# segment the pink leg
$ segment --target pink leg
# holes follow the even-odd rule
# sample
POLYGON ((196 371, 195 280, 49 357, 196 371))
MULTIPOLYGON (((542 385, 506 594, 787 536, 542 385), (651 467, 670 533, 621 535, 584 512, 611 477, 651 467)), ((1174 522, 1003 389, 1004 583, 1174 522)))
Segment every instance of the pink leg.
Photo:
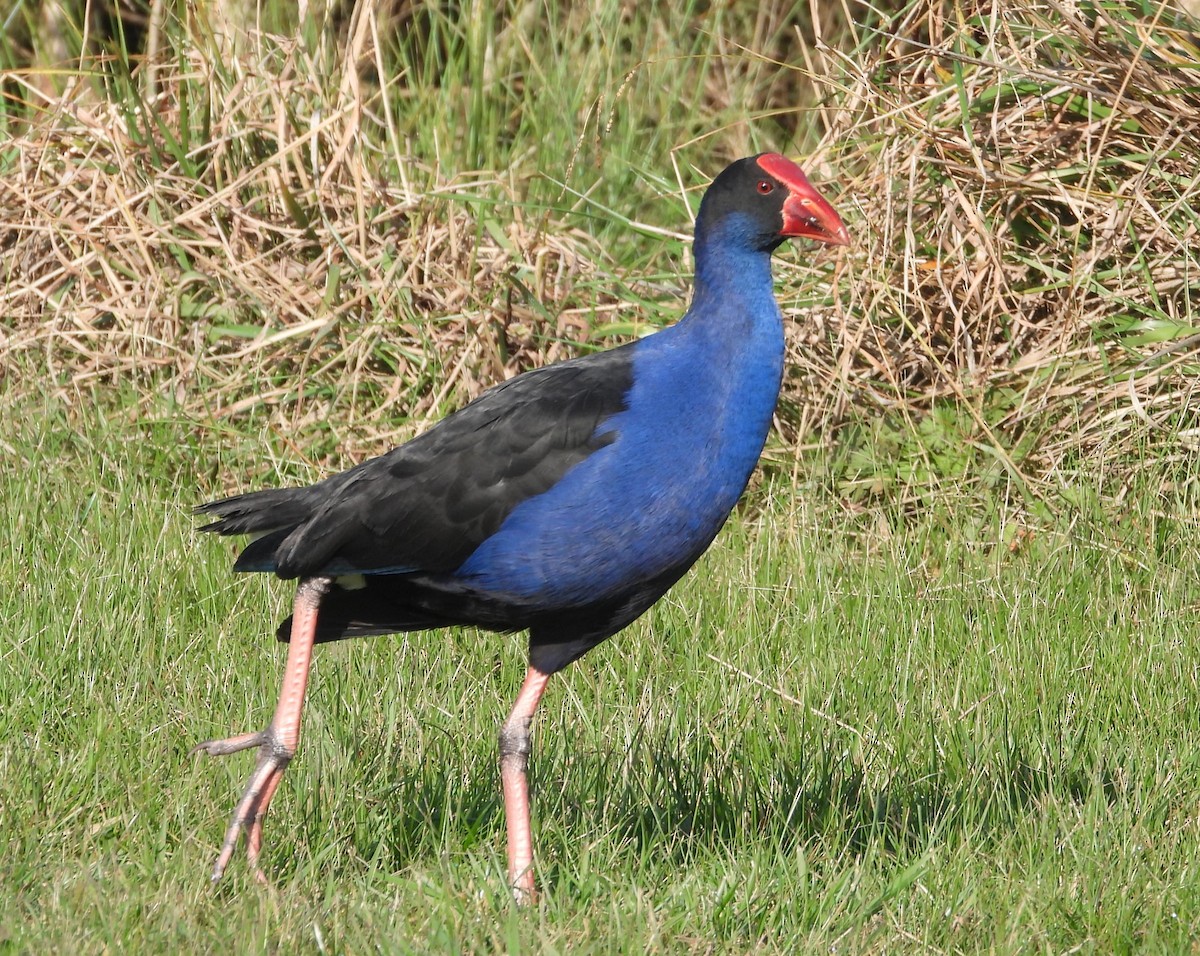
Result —
POLYGON ((235 809, 212 873, 214 883, 220 879, 235 850, 239 833, 246 833, 248 860, 260 882, 266 881, 257 864, 262 842, 262 821, 286 768, 298 748, 302 713, 321 599, 328 592, 331 582, 328 578, 314 577, 302 579, 296 593, 290 642, 280 696, 273 718, 266 730, 223 739, 206 741, 193 748, 192 753, 203 751, 211 755, 223 755, 258 746, 259 754, 255 768, 235 809))
POLYGON ((531 720, 543 694, 550 675, 531 665, 509 716, 499 733, 500 762, 508 841, 508 878, 517 902, 531 902, 535 894, 527 774, 528 758, 531 750, 530 739, 531 720))

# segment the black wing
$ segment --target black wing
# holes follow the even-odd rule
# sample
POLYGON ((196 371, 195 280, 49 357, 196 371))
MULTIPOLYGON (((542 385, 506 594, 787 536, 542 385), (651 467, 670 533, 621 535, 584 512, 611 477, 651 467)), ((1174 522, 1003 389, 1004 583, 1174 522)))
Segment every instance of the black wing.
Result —
POLYGON ((631 345, 527 372, 488 391, 417 438, 385 454, 307 488, 262 491, 211 502, 196 509, 219 519, 200 529, 225 534, 260 534, 238 558, 235 570, 276 572, 283 579, 318 574, 433 572, 454 570, 496 529, 520 502, 547 491, 573 466, 616 438, 614 433, 596 434, 598 425, 624 409, 633 374, 631 345))

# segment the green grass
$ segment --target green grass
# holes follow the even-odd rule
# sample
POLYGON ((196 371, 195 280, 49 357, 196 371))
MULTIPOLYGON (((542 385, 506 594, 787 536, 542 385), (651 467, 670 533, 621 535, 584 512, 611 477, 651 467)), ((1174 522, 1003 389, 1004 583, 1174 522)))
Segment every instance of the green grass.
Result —
POLYGON ((256 886, 239 855, 223 885, 209 887, 208 867, 251 758, 203 759, 186 753, 195 740, 263 725, 273 705, 283 655, 269 635, 290 598, 287 585, 228 574, 233 544, 196 535, 186 509, 199 498, 194 475, 209 455, 185 420, 127 422, 40 405, 17 409, 0 470, 0 520, 10 547, 0 555, 4 648, 0 655, 0 823, 7 840, 0 866, 0 950, 16 952, 1060 952, 1183 952, 1200 930, 1200 794, 1195 519, 1175 500, 1138 490, 1120 513, 1075 513, 1009 545, 1014 514, 959 504, 907 520, 882 508, 848 512, 815 480, 761 485, 709 555, 651 614, 555 679, 534 733, 534 823, 544 898, 525 913, 507 899, 494 737, 524 668, 522 640, 461 631, 353 642, 318 653, 302 747, 266 824, 268 888, 256 886))
POLYGON ((304 22, 267 0, 255 34, 238 3, 166 6, 155 103, 146 66, 92 30, 90 56, 75 61, 84 32, 61 5, 20 4, 0 32, 0 173, 0 507, 0 952, 749 953, 1195 953, 1200 932, 1200 672, 1193 312, 1196 178, 1185 146, 1200 124, 1191 23, 1164 5, 1023 4, 1004 14, 923 3, 846 7, 768 0, 758 4, 543 3, 374 5, 381 44, 349 50, 349 22, 304 22), (760 148, 806 157, 847 216, 857 245, 835 258, 792 248, 776 264, 781 301, 795 312, 783 430, 804 452, 774 438, 764 473, 710 554, 646 617, 554 679, 535 730, 532 774, 540 904, 520 911, 507 896, 495 742, 525 666, 523 639, 459 631, 351 642, 318 652, 302 744, 266 824, 268 887, 256 885, 239 854, 221 886, 209 886, 210 864, 253 757, 189 757, 193 742, 264 725, 275 702, 283 654, 270 635, 291 600, 288 585, 229 574, 236 543, 198 536, 189 508, 229 487, 302 481, 379 449, 509 371, 635 334, 678 316, 691 263, 679 234, 707 173, 760 148), (269 346, 259 337, 319 324, 269 346))

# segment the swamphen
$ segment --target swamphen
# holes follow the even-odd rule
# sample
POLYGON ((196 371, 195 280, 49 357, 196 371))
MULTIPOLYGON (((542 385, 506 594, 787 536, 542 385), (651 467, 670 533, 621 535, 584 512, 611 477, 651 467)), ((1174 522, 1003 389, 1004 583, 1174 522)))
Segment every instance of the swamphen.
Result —
POLYGON ((702 200, 695 226, 695 285, 691 306, 678 324, 618 348, 529 371, 491 389, 425 433, 394 450, 309 487, 260 491, 203 504, 197 511, 217 518, 201 530, 256 536, 235 561, 235 571, 271 572, 299 582, 292 616, 279 627, 279 637, 290 642, 280 699, 269 726, 260 732, 204 742, 194 749, 217 755, 258 747, 258 762, 232 817, 211 877, 219 880, 243 830, 256 875, 264 815, 297 744, 313 642, 458 625, 529 633, 529 669, 498 739, 508 838, 508 874, 515 895, 528 898, 534 891, 527 770, 531 721, 550 676, 637 618, 664 594, 707 549, 742 493, 765 443, 781 383, 784 343, 781 314, 773 296, 770 255, 787 238, 804 237, 839 246, 850 241, 841 219, 789 159, 769 153, 736 161, 715 178, 702 200))

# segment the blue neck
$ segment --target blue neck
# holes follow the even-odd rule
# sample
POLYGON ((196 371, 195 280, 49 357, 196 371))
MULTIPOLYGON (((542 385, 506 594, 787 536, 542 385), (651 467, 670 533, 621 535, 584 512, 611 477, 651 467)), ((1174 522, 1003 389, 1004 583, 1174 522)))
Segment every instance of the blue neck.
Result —
POLYGON ((753 332, 768 332, 779 324, 779 312, 774 297, 769 251, 753 248, 746 234, 746 224, 739 216, 727 216, 707 228, 698 226, 693 250, 696 263, 693 298, 688 313, 681 324, 690 325, 699 321, 711 327, 709 334, 731 343, 742 341, 753 332))

